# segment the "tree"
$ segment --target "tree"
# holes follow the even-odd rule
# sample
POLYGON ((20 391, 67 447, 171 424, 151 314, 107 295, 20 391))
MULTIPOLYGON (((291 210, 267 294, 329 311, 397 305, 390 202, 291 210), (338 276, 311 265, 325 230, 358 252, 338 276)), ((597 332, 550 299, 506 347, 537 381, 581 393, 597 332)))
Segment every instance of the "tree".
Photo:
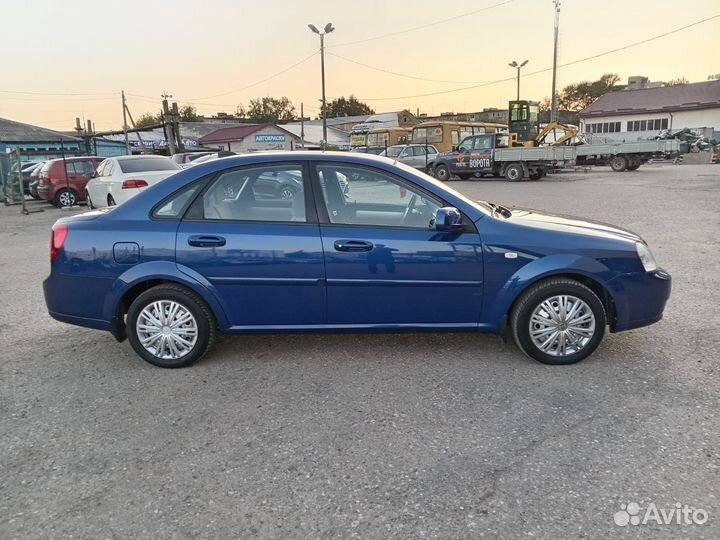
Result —
POLYGON ((295 108, 287 97, 278 98, 266 97, 260 98, 252 99, 247 110, 247 118, 251 121, 261 123, 273 123, 290 121, 296 119, 295 108))
POLYGON ((245 108, 242 104, 238 104, 234 112, 233 116, 238 119, 243 119, 247 118, 247 111, 245 108))
POLYGON ((683 77, 679 77, 679 78, 672 79, 666 83, 665 82, 666 86, 672 86, 688 84, 689 82, 687 78, 683 77))
POLYGON ((566 86, 558 95, 558 108, 564 110, 578 112, 584 109, 594 102, 602 95, 606 93, 624 88, 625 87, 617 84, 620 79, 618 74, 608 73, 601 76, 599 80, 595 81, 583 81, 566 86))
POLYGON ((179 110, 179 117, 180 121, 189 122, 199 122, 203 120, 197 113, 197 109, 192 105, 188 104, 183 106, 179 110))
POLYGON ((156 116, 151 113, 146 113, 141 115, 136 122, 136 127, 143 128, 157 125, 162 123, 162 116, 159 112, 156 116))
POLYGON ((359 116, 364 115, 370 115, 376 113, 373 109, 365 103, 358 100, 352 93, 348 98, 340 97, 331 101, 327 105, 327 117, 359 116))

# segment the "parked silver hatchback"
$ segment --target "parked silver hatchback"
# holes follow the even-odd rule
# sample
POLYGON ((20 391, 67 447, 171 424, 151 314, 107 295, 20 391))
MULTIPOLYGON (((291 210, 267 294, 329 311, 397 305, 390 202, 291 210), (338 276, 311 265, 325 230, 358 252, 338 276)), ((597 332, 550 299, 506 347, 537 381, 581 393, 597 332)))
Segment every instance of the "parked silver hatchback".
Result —
POLYGON ((426 171, 428 166, 434 162, 439 151, 432 145, 416 144, 412 144, 394 145, 389 147, 378 155, 383 156, 393 159, 422 171, 426 171))

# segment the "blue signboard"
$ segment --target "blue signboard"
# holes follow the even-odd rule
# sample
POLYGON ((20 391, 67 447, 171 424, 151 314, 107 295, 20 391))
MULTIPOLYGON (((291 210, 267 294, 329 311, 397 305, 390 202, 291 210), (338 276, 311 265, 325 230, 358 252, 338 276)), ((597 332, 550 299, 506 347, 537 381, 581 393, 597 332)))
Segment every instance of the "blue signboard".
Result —
POLYGON ((278 135, 260 134, 255 134, 255 143, 285 143, 286 136, 282 134, 278 135))

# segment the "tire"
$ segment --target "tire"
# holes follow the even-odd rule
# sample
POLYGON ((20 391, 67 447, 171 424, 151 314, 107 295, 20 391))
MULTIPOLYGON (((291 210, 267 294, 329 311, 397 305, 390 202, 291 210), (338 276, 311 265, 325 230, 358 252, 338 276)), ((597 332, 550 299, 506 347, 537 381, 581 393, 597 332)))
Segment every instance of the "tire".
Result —
POLYGON ((88 191, 85 192, 87 207, 90 210, 96 209, 95 208, 92 203, 92 201, 90 195, 88 191))
MULTIPOLYGON (((208 352, 218 338, 217 322, 211 310, 201 298, 192 291, 176 285, 158 285, 140 294, 132 303, 128 311, 126 329, 129 342, 137 354, 146 361, 156 366, 166 368, 179 368, 186 367, 196 362, 208 352), (190 321, 180 325, 175 331, 167 330, 169 324, 157 325, 158 332, 147 331, 143 336, 137 322, 146 329, 150 327, 148 315, 156 315, 162 307, 164 314, 168 316, 168 310, 175 305, 179 306, 174 317, 182 321, 189 313, 190 321), (141 340, 149 338, 155 334, 161 337, 146 349, 141 340), (184 336, 183 340, 191 343, 191 347, 184 345, 177 339, 167 339, 167 335, 184 336), (192 329, 194 325, 195 341, 192 341, 192 329), (162 349, 158 355, 158 345, 162 349), (166 330, 161 332, 160 327, 166 330)), ((165 323, 160 317, 156 317, 157 322, 165 323)))
POLYGON ((37 191, 37 187, 35 186, 34 186, 30 188, 30 193, 31 197, 35 200, 40 200, 40 197, 37 191))
POLYGON ((638 163, 634 163, 634 164, 627 166, 627 171, 633 171, 637 170, 640 166, 640 164, 638 163))
POLYGON ((444 182, 450 180, 451 175, 449 169, 446 165, 441 163, 435 166, 433 170, 435 178, 439 180, 444 182))
POLYGON ((610 165, 613 171, 617 172, 621 172, 626 170, 628 163, 627 159, 623 156, 615 156, 610 160, 610 165))
MULTIPOLYGON (((516 301, 510 316, 510 325, 513 336, 518 347, 528 356, 541 363, 551 365, 567 365, 577 363, 591 354, 601 342, 607 325, 605 310, 601 301, 593 291, 584 285, 574 280, 566 278, 552 278, 540 282, 527 289, 516 301), (577 306, 577 313, 570 321, 587 321, 570 326, 576 330, 561 329, 563 340, 570 339, 581 342, 579 347, 573 343, 567 346, 564 355, 557 328, 548 311, 543 309, 542 303, 549 301, 548 307, 552 309, 560 307, 554 301, 564 296, 571 310, 577 306), (547 353, 542 347, 548 342, 537 344, 534 339, 542 340, 555 338, 547 347, 547 353), (534 331, 540 334, 534 338, 531 333, 531 323, 534 331), (548 326, 534 321, 548 321, 548 326), (542 313, 548 313, 546 318, 542 313)), ((560 326, 567 323, 560 321, 560 326)))
POLYGON ((512 182, 522 181, 524 177, 524 170, 521 164, 517 163, 512 163, 506 168, 505 173, 505 178, 512 182))
POLYGON ((76 205, 78 201, 78 197, 76 192, 70 188, 63 188, 56 193, 54 200, 54 204, 59 207, 71 207, 76 205))
POLYGON ((541 179, 543 176, 543 172, 541 171, 536 172, 530 173, 529 178, 534 181, 541 179))
POLYGON ((281 186, 279 194, 279 198, 282 200, 292 201, 294 197, 297 192, 297 189, 291 186, 281 186))
POLYGON ((472 175, 467 173, 460 173, 456 175, 462 180, 468 180, 470 179, 472 175))
POLYGON ((112 195, 108 195, 107 202, 107 206, 112 207, 112 206, 116 206, 117 204, 114 199, 112 195))

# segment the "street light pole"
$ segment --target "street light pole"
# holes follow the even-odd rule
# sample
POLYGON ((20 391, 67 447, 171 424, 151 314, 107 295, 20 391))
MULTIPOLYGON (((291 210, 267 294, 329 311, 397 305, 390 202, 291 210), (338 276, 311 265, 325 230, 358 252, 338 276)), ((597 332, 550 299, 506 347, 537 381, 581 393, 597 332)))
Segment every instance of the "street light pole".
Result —
POLYGON ((519 64, 515 61, 512 62, 508 64, 511 67, 516 68, 517 72, 517 95, 516 100, 520 100, 520 74, 521 68, 525 66, 528 62, 528 60, 526 60, 519 64))
POLYGON ((552 76, 551 112, 550 119, 551 122, 557 122, 557 104, 556 81, 557 64, 558 44, 559 25, 560 5, 560 0, 553 0, 555 8, 554 29, 553 65, 552 76))
POLYGON ((325 75, 324 52, 324 37, 335 30, 331 23, 327 23, 321 33, 318 28, 311 24, 308 25, 311 31, 319 35, 320 39, 321 67, 322 97, 322 118, 323 136, 322 147, 324 151, 327 146, 327 109, 325 85, 325 75))

